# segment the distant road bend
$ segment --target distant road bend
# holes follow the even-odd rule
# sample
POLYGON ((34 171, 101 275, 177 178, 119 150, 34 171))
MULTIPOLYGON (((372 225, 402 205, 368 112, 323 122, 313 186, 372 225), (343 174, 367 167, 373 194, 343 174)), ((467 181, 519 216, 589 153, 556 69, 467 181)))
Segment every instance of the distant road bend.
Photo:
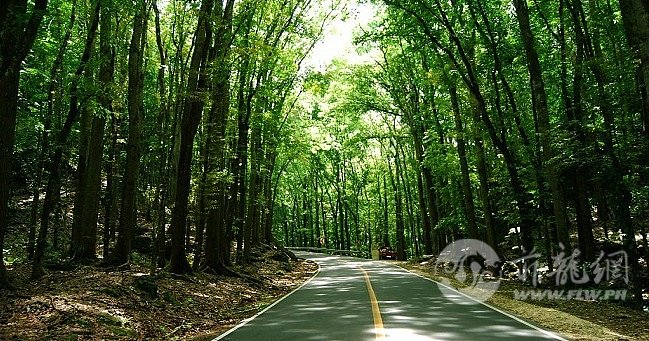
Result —
POLYGON ((298 256, 316 261, 320 266, 320 272, 302 287, 272 305, 254 317, 245 321, 220 336, 215 340, 328 340, 405 340, 564 340, 563 338, 487 306, 476 302, 443 286, 387 263, 336 256, 299 252, 298 256))

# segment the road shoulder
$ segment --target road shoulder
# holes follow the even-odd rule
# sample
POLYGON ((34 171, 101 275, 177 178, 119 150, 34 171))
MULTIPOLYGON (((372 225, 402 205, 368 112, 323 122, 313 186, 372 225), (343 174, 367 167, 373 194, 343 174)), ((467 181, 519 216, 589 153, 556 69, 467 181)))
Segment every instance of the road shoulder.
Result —
MULTIPOLYGON (((554 331, 571 340, 649 340, 649 328, 646 321, 649 317, 647 313, 625 308, 613 303, 602 302, 568 301, 522 301, 514 299, 512 293, 518 283, 504 282, 497 293, 487 300, 488 304, 498 309, 518 317, 542 328, 554 331)), ((424 277, 439 282, 443 277, 433 272, 432 267, 408 262, 399 262, 393 264, 424 277)), ((452 278, 445 277, 455 289, 461 288, 461 284, 452 278)))

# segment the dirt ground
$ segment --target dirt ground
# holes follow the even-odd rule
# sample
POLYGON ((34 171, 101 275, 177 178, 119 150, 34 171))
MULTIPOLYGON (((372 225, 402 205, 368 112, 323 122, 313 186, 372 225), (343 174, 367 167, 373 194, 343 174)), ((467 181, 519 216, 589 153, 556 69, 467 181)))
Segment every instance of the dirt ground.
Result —
POLYGON ((181 339, 198 340, 209 339, 255 313, 304 282, 317 271, 317 264, 308 261, 282 262, 265 257, 251 265, 236 270, 246 274, 247 279, 203 274, 178 277, 164 272, 151 277, 146 268, 135 266, 123 271, 110 270, 89 266, 81 266, 65 270, 50 270, 48 275, 37 281, 27 281, 30 270, 28 266, 16 266, 9 271, 20 289, 16 291, 0 291, 0 339, 21 340, 81 340, 130 339, 181 339))

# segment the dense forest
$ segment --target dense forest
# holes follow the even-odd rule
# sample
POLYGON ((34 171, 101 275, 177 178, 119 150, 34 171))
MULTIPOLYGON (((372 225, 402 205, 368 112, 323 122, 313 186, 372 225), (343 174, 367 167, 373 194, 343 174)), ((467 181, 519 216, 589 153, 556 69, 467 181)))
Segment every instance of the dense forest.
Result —
POLYGON ((152 272, 165 267, 172 273, 209 272, 229 275, 231 264, 248 262, 255 245, 300 246, 357 251, 368 256, 380 246, 394 245, 400 260, 438 253, 448 243, 461 237, 483 240, 509 260, 537 251, 552 270, 554 254, 579 250, 579 260, 587 265, 603 252, 626 251, 631 285, 636 303, 647 286, 649 187, 649 6, 642 0, 477 1, 473 0, 386 0, 363 4, 377 12, 372 24, 354 33, 358 50, 375 56, 372 63, 353 64, 339 58, 322 70, 307 66, 305 62, 333 19, 350 14, 343 0, 167 0, 4 0, 0 7, 0 287, 11 287, 6 264, 30 261, 33 279, 43 276, 49 263, 70 262, 114 266, 127 264, 133 251, 148 250, 152 272), (27 205, 29 221, 17 221, 16 210, 27 205))

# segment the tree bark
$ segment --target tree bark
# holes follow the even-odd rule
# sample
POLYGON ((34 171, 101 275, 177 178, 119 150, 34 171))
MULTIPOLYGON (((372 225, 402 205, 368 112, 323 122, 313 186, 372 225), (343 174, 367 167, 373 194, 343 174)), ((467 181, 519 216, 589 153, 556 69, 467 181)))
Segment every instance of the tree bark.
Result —
POLYGON ((213 173, 208 178, 210 182, 207 197, 210 207, 206 224, 205 249, 205 266, 218 273, 223 273, 225 266, 229 265, 230 244, 226 237, 225 215, 228 203, 226 202, 227 184, 225 178, 217 173, 227 171, 226 156, 224 152, 226 147, 225 132, 229 116, 230 98, 230 65, 228 58, 230 53, 232 36, 232 21, 234 0, 229 0, 226 4, 218 0, 215 4, 215 14, 217 18, 213 49, 214 57, 212 63, 213 75, 211 80, 212 86, 212 106, 208 118, 207 136, 209 137, 210 145, 208 149, 208 164, 207 171, 213 173))
POLYGON ((20 72, 23 62, 29 53, 33 45, 48 4, 48 0, 36 0, 32 13, 28 17, 26 3, 21 0, 6 0, 0 7, 0 288, 10 286, 4 263, 4 240, 8 225, 7 213, 8 209, 13 153, 14 148, 19 86, 20 82, 20 72))
POLYGON ((214 0, 202 0, 195 36, 195 45, 191 60, 187 83, 186 94, 183 99, 184 107, 181 119, 178 163, 175 184, 175 202, 172 216, 171 229, 172 235, 171 258, 171 272, 181 274, 191 272, 191 268, 187 260, 185 248, 185 231, 188 212, 188 201, 190 188, 193 142, 201 119, 204 103, 199 93, 205 86, 205 80, 203 75, 211 37, 210 18, 214 0))
POLYGON ((464 135, 464 129, 461 117, 456 86, 450 85, 449 90, 454 118, 456 134, 457 148, 460 164, 462 189, 466 216, 468 229, 469 238, 474 239, 481 239, 478 229, 471 185, 466 152, 466 145, 464 135))
POLYGON ((133 235, 137 222, 137 212, 136 203, 141 152, 143 121, 143 92, 144 88, 143 59, 146 40, 146 31, 148 12, 148 1, 140 0, 139 6, 135 15, 131 40, 129 48, 128 76, 129 76, 127 101, 129 116, 128 120, 129 130, 127 141, 126 167, 122 187, 122 197, 118 231, 119 231, 116 247, 110 261, 116 264, 128 264, 133 235))
POLYGON ((157 76, 158 88, 160 101, 159 104, 159 126, 157 134, 159 139, 160 147, 158 153, 159 160, 158 199, 158 208, 157 223, 155 227, 154 240, 154 245, 152 259, 152 270, 164 266, 165 260, 164 254, 165 250, 166 234, 166 213, 168 193, 169 156, 167 150, 169 146, 166 142, 168 138, 169 116, 170 115, 169 102, 167 98, 168 93, 165 78, 165 73, 167 66, 167 56, 162 39, 160 20, 160 12, 156 1, 154 0, 153 7, 155 14, 155 21, 156 43, 160 60, 157 76))
POLYGON ((405 230, 403 216, 403 207, 401 187, 399 176, 400 168, 398 157, 395 153, 395 169, 393 173, 390 163, 388 162, 390 181, 395 194, 395 221, 396 243, 397 260, 403 261, 407 260, 407 257, 405 241, 405 230))
POLYGON ((100 2, 97 1, 94 8, 90 26, 89 26, 83 51, 79 65, 76 71, 70 87, 71 96, 69 110, 65 121, 58 135, 53 155, 48 164, 47 169, 49 175, 46 190, 41 217, 41 223, 37 238, 31 277, 34 278, 41 278, 45 273, 43 267, 43 261, 46 245, 51 213, 54 209, 56 199, 60 194, 60 164, 62 160, 65 146, 72 129, 74 123, 78 118, 80 113, 79 104, 80 91, 79 90, 79 81, 82 76, 91 57, 94 42, 99 21, 100 7, 100 2))
POLYGON ((552 195, 557 235, 559 242, 563 243, 566 248, 570 249, 570 241, 568 232, 567 219, 565 200, 556 170, 556 166, 553 161, 554 153, 551 142, 549 118, 549 114, 547 104, 547 97, 542 73, 537 51, 536 51, 534 38, 529 21, 529 11, 527 7, 527 3, 523 0, 514 0, 514 5, 516 10, 519 27, 527 59, 528 70, 530 75, 530 83, 532 91, 532 102, 537 113, 541 144, 543 148, 543 159, 552 195))
POLYGON ((101 86, 101 92, 99 96, 99 102, 104 111, 99 113, 89 111, 89 128, 87 141, 79 147, 85 149, 85 160, 80 159, 79 171, 80 179, 79 191, 76 195, 79 199, 80 207, 75 207, 79 214, 77 227, 79 235, 76 247, 71 244, 71 254, 76 261, 91 261, 96 258, 97 236, 97 228, 101 183, 101 169, 103 153, 103 140, 107 114, 112 112, 112 85, 114 69, 114 60, 112 48, 112 5, 110 0, 102 0, 102 9, 100 15, 101 24, 100 33, 100 63, 98 79, 101 86))
POLYGON ((639 68, 642 76, 641 79, 643 105, 642 125, 645 138, 649 137, 649 3, 645 0, 619 0, 620 8, 625 29, 627 39, 632 51, 639 62, 639 68))

